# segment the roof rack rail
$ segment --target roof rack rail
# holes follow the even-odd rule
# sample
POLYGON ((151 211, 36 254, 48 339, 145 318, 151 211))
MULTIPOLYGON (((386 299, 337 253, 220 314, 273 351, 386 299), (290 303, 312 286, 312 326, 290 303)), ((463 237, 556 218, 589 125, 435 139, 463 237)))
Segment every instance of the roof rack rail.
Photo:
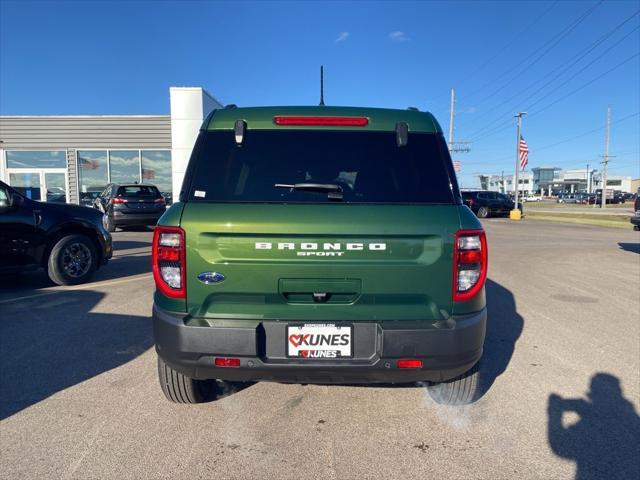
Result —
POLYGON ((411 106, 406 108, 408 109, 406 110, 413 111, 418 111, 420 110, 416 107, 411 106))
POLYGON ((229 104, 223 107, 226 109, 231 109, 238 108, 236 104, 229 104))

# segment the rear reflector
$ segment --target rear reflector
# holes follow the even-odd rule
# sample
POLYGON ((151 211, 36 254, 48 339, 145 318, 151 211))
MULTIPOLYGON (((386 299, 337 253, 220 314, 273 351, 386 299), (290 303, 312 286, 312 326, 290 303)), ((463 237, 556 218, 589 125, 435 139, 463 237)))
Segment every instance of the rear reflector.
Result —
POLYGON ((414 359, 401 359, 397 361, 397 368, 404 369, 413 369, 422 368, 423 364, 422 360, 414 359))
POLYGON ((277 125, 286 126, 355 126, 360 127, 367 126, 369 122, 368 117, 331 117, 309 116, 274 116, 274 121, 277 125))
POLYGON ((220 367, 240 367, 240 359, 238 358, 224 358, 218 357, 220 358, 215 358, 214 362, 215 366, 220 367))

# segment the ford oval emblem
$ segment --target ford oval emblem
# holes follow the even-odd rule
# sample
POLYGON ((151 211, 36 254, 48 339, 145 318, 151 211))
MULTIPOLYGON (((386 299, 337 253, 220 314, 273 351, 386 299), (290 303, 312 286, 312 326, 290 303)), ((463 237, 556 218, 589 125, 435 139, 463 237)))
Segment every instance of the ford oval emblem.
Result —
POLYGON ((225 276, 218 272, 204 272, 197 275, 198 280, 205 284, 215 284, 223 282, 225 280, 225 276))

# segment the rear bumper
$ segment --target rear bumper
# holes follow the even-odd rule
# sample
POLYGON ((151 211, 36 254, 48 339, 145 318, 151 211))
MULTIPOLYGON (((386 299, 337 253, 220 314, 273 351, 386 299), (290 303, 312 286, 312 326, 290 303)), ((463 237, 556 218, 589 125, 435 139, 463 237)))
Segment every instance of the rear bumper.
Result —
POLYGON ((304 360, 287 358, 285 353, 287 321, 259 321, 235 322, 234 326, 186 326, 184 314, 177 314, 153 307, 153 325, 157 354, 173 368, 190 377, 200 379, 213 378, 232 381, 273 381, 297 383, 397 383, 421 381, 444 381, 463 373, 472 367, 482 356, 487 317, 486 308, 474 314, 452 318, 447 321, 407 321, 351 322, 354 328, 354 358, 339 360, 304 360), (419 369, 397 369, 396 361, 402 358, 422 359, 423 367, 419 369), (214 367, 215 357, 240 358, 240 368, 214 367))
POLYGON ((145 214, 137 213, 125 213, 121 211, 114 211, 112 218, 115 226, 128 225, 155 225, 164 212, 144 213, 145 214))

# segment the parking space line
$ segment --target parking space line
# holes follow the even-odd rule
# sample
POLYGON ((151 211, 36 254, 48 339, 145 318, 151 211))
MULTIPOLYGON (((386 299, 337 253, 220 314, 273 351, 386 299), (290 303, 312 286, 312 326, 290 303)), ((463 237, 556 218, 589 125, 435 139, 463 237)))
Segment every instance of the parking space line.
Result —
POLYGON ((47 296, 58 293, 62 293, 70 291, 92 289, 99 287, 107 286, 139 280, 145 278, 151 278, 151 273, 145 273, 122 279, 110 280, 82 285, 52 289, 47 291, 31 295, 3 300, 0 300, 0 305, 3 304, 47 296))

